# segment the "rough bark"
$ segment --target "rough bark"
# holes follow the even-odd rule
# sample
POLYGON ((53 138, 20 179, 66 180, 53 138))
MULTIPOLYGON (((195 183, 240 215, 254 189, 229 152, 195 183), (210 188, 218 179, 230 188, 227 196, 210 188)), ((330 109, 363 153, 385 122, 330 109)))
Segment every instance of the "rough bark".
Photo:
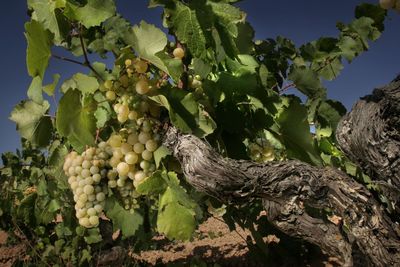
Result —
POLYGON ((374 90, 372 94, 364 97, 356 103, 351 112, 344 116, 338 126, 336 133, 336 137, 341 148, 354 162, 358 163, 361 167, 372 179, 377 182, 390 200, 394 202, 394 206, 399 202, 400 176, 400 74, 393 82, 384 87, 374 90))
MULTIPOLYGON (((174 155, 180 162, 188 182, 198 190, 204 192, 225 202, 234 202, 240 200, 247 200, 254 197, 261 198, 270 222, 283 232, 291 236, 300 238, 317 245, 325 252, 340 259, 344 266, 356 265, 355 256, 360 255, 369 264, 375 266, 400 266, 400 232, 399 225, 393 222, 380 204, 365 187, 342 172, 331 168, 318 168, 305 163, 293 160, 281 162, 271 162, 262 164, 248 161, 224 158, 195 136, 182 134, 171 126, 164 136, 164 144, 172 150, 174 155)), ((338 138, 344 151, 365 169, 389 185, 393 184, 399 188, 400 140, 398 131, 400 128, 399 81, 395 81, 384 89, 375 90, 373 95, 363 98, 343 120, 339 126, 338 138)))

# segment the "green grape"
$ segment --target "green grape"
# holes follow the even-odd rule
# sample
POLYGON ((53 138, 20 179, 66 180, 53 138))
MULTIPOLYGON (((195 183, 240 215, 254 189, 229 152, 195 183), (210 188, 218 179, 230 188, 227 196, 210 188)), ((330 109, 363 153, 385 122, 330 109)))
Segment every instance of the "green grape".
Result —
POLYGON ((126 155, 128 153, 132 151, 132 145, 131 145, 128 143, 123 143, 121 146, 121 150, 122 154, 126 155))
POLYGON ((179 47, 178 47, 174 49, 173 52, 173 56, 178 59, 182 59, 184 57, 185 53, 183 49, 179 47))
POLYGON ((94 187, 91 185, 85 185, 84 188, 84 193, 87 194, 92 194, 94 191, 94 187))
POLYGON ((145 143, 146 150, 150 151, 151 152, 155 152, 153 151, 157 150, 158 146, 157 142, 155 140, 151 139, 149 140, 145 143))
POLYGON ((128 174, 129 170, 129 165, 125 162, 120 162, 117 166, 117 171, 120 176, 126 176, 128 174))
POLYGON ((141 153, 143 154, 141 154, 143 159, 149 161, 153 158, 153 153, 147 150, 145 150, 141 153))
POLYGON ((136 153, 131 151, 131 152, 126 153, 125 158, 124 157, 125 162, 129 164, 133 164, 137 163, 137 162, 139 158, 137 154, 136 153))
POLYGON ((140 80, 136 83, 135 89, 136 87, 136 92, 141 95, 143 95, 149 92, 149 85, 147 81, 148 80, 142 79, 140 80))
POLYGON ((111 101, 115 100, 116 99, 116 95, 114 91, 109 90, 109 91, 106 92, 106 98, 111 101))
POLYGON ((136 143, 133 147, 134 152, 138 154, 141 154, 144 150, 145 149, 143 144, 141 143, 136 143))
POLYGON ((113 85, 113 81, 112 80, 108 80, 104 82, 104 87, 109 90, 112 89, 113 85))
POLYGON ((91 216, 89 218, 89 223, 94 226, 98 225, 99 223, 99 217, 95 215, 91 216))
POLYGON ((148 66, 147 62, 146 62, 142 60, 136 60, 134 63, 134 67, 137 73, 143 74, 144 73, 147 71, 148 66))
POLYGON ((135 145, 138 141, 138 135, 136 133, 132 133, 128 136, 127 141, 127 143, 131 145, 135 145))

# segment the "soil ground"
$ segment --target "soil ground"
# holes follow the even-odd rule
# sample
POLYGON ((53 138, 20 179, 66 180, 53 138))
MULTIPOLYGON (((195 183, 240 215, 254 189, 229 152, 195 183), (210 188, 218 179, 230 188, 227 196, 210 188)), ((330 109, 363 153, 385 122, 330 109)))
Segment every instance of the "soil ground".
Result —
MULTIPOLYGON (((230 231, 227 225, 223 222, 214 218, 210 218, 199 227, 196 234, 197 237, 192 242, 168 242, 161 236, 157 238, 160 244, 159 249, 144 251, 140 253, 127 252, 121 248, 115 247, 110 251, 99 258, 100 266, 123 266, 121 259, 125 262, 137 262, 144 266, 165 265, 172 263, 181 263, 185 266, 197 259, 201 259, 202 262, 209 263, 217 263, 221 266, 252 266, 250 267, 264 266, 264 264, 258 262, 249 254, 248 243, 250 239, 245 240, 249 233, 238 226, 235 231, 230 231)), ((0 231, 0 267, 10 267, 17 260, 23 261, 28 259, 25 254, 27 242, 11 246, 7 246, 7 234, 0 231)), ((271 235, 263 239, 268 243, 279 243, 279 239, 275 236, 271 235)), ((318 264, 307 264, 306 266, 332 266, 328 263, 324 264, 320 260, 318 264)), ((297 266, 305 266, 302 264, 297 266)))

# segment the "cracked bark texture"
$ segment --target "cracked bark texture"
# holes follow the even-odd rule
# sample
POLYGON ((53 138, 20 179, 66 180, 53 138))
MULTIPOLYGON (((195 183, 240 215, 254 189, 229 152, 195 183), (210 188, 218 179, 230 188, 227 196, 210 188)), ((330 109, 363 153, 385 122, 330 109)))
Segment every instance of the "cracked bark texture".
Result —
MULTIPOLYGON (((187 181, 198 190, 206 193, 224 202, 233 202, 255 198, 261 198, 270 222, 285 233, 317 245, 325 252, 338 258, 344 266, 400 266, 400 229, 398 223, 392 221, 382 206, 366 188, 342 172, 332 168, 319 168, 296 160, 262 163, 224 158, 201 140, 193 135, 180 133, 175 127, 169 127, 165 134, 163 144, 169 148, 180 162, 187 181)), ((352 112, 344 117, 338 128, 337 136, 343 150, 375 178, 381 180, 393 190, 399 187, 399 136, 398 131, 400 123, 399 87, 400 81, 395 81, 384 88, 375 90, 373 94, 362 99, 355 106, 352 112)))
POLYGON ((364 97, 356 103, 351 112, 344 116, 338 126, 336 133, 336 138, 340 147, 350 159, 357 163, 380 187, 387 197, 395 204, 399 202, 400 192, 400 90, 400 74, 393 82, 386 86, 381 88, 375 89, 372 94, 364 97))

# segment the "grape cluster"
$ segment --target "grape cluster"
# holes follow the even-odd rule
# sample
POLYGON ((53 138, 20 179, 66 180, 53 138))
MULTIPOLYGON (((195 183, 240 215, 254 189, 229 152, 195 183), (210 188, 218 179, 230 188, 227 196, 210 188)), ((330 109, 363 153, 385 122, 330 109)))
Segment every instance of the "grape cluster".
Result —
POLYGON ((111 103, 117 119, 120 124, 120 129, 113 129, 114 133, 110 135, 107 141, 99 143, 97 148, 90 147, 80 155, 76 152, 72 152, 65 158, 64 169, 74 195, 76 214, 80 224, 85 227, 95 227, 99 221, 99 216, 103 211, 105 199, 110 191, 122 202, 124 208, 132 212, 139 207, 138 199, 140 195, 135 189, 137 185, 156 170, 153 153, 159 146, 159 136, 155 130, 154 123, 160 115, 160 106, 148 100, 148 94, 152 91, 154 81, 150 79, 151 75, 147 73, 148 63, 137 58, 124 60, 125 66, 122 70, 118 79, 105 81, 99 88, 105 95, 106 99, 111 103))
POLYGON ((141 181, 153 171, 155 170, 155 166, 153 157, 153 153, 159 146, 158 144, 159 138, 158 134, 153 131, 152 123, 151 120, 142 118, 137 121, 137 129, 134 128, 130 129, 125 138, 120 134, 114 134, 109 138, 108 143, 112 148, 113 154, 109 161, 110 165, 115 171, 117 175, 110 175, 109 182, 110 187, 117 186, 122 187, 128 178, 133 181, 134 185, 141 181))
POLYGON ((250 158, 256 161, 261 162, 271 161, 275 159, 275 153, 274 148, 266 139, 262 138, 257 138, 253 144, 252 142, 249 146, 250 158))
POLYGON ((87 149, 80 155, 77 152, 73 151, 66 156, 63 167, 65 174, 69 177, 68 182, 73 193, 75 203, 76 216, 79 220, 79 224, 85 227, 93 227, 98 225, 99 221, 99 215, 103 212, 105 201, 108 191, 107 187, 101 183, 102 179, 106 178, 107 174, 106 166, 112 152, 105 142, 100 142, 97 148, 91 147, 87 149))

